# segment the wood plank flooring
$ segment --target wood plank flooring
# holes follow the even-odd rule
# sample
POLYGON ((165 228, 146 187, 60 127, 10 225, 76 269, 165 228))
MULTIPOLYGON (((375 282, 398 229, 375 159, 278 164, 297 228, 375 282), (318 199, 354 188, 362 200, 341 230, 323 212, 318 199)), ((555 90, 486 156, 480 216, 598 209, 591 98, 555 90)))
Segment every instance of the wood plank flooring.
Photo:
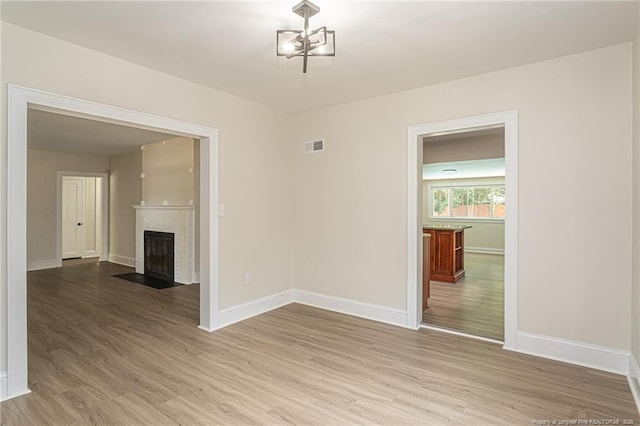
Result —
POLYGON ((295 424, 399 424, 530 425, 533 419, 624 419, 639 420, 625 377, 502 350, 498 345, 426 330, 414 331, 296 304, 292 304, 209 334, 198 329, 198 285, 156 290, 109 276, 131 269, 108 263, 87 263, 28 273, 29 323, 29 377, 32 393, 0 404, 1 425, 50 425, 295 424))
POLYGON ((423 313, 423 323, 501 341, 504 341, 504 256, 489 254, 465 253, 465 262, 466 278, 456 284, 431 281, 431 289, 430 308, 423 313))

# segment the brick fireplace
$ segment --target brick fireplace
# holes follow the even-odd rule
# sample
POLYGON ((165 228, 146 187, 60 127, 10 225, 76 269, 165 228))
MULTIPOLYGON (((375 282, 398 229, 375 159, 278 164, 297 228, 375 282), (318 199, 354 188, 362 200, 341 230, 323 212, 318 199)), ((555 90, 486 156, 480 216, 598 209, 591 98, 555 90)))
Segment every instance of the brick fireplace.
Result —
POLYGON ((136 239, 136 273, 145 274, 145 266, 144 235, 145 231, 153 231, 174 234, 174 281, 183 284, 190 284, 196 282, 195 259, 195 206, 147 206, 135 205, 136 217, 135 227, 136 239))

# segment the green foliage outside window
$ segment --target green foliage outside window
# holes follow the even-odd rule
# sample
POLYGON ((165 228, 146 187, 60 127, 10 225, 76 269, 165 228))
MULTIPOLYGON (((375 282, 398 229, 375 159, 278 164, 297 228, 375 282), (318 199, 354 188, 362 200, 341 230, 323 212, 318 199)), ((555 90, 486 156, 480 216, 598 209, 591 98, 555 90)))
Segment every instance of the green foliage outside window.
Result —
POLYGON ((493 185, 489 186, 449 187, 437 187, 432 189, 432 217, 438 217, 473 218, 501 219, 505 217, 505 206, 506 202, 504 185, 493 185))

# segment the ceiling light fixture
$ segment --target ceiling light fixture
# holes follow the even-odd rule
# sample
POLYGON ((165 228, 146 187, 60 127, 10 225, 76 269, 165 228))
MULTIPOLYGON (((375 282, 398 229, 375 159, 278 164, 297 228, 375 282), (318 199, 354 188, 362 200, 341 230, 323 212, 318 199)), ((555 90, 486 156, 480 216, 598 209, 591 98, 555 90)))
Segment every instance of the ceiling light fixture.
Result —
POLYGON ((309 56, 335 56, 335 31, 328 31, 325 26, 311 30, 309 28, 309 18, 320 12, 320 8, 309 1, 304 0, 292 8, 292 12, 304 18, 304 30, 276 30, 277 56, 284 56, 289 59, 298 56, 303 57, 303 73, 307 73, 307 61, 309 56))

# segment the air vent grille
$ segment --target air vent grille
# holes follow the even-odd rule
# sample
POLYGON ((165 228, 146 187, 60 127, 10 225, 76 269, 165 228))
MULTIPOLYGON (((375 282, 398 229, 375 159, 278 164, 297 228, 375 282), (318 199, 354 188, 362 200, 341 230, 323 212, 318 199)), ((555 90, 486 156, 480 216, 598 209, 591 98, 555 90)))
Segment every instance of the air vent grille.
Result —
POLYGON ((315 140, 304 142, 304 153, 312 153, 324 151, 324 139, 318 139, 320 140, 315 140))

